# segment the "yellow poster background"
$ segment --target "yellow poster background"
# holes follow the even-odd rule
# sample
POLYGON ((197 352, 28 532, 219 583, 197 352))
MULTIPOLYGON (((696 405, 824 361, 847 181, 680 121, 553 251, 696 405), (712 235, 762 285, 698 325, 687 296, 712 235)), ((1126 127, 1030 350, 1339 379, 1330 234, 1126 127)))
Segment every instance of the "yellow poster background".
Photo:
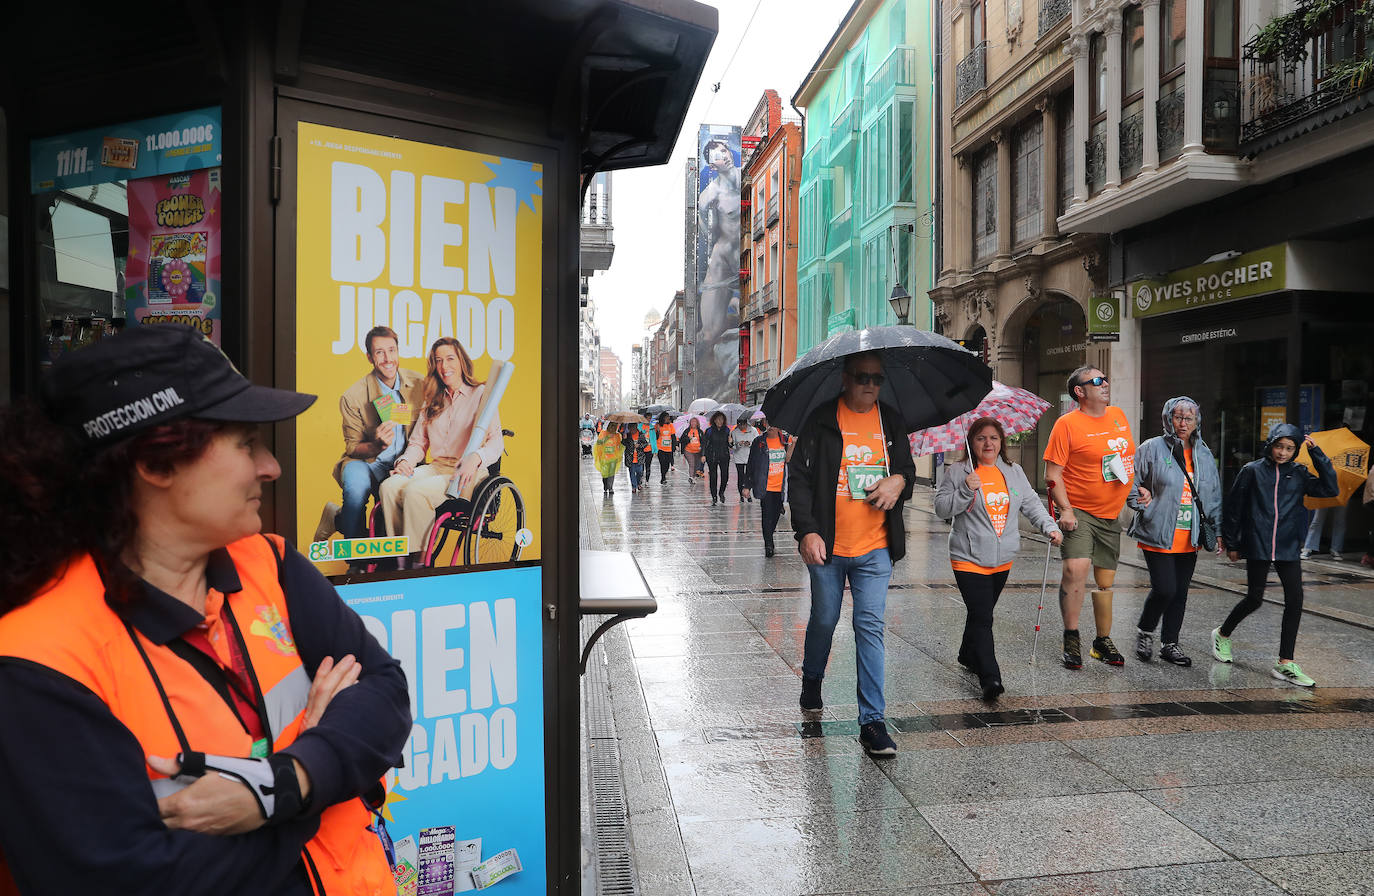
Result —
MULTIPOLYGON (((539 165, 514 159, 302 122, 298 138, 296 349, 296 389, 320 396, 314 406, 297 419, 297 544, 310 545, 326 502, 341 503, 341 488, 333 472, 344 451, 340 397, 373 370, 362 344, 373 324, 386 324, 397 332, 401 367, 425 376, 428 351, 438 336, 456 337, 471 357, 478 382, 486 381, 496 360, 508 363, 514 371, 499 405, 500 426, 516 434, 506 438, 500 473, 514 482, 524 503, 522 562, 541 558, 540 505, 542 173, 539 165)), ((316 561, 325 574, 343 574, 343 560, 316 561)))

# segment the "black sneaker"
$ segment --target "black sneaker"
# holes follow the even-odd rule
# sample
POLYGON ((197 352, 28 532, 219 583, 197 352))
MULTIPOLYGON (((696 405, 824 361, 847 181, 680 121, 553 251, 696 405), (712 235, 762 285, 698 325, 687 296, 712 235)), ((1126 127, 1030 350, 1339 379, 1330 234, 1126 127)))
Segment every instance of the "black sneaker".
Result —
POLYGON ((1110 637, 1102 636, 1094 639, 1090 654, 1094 658, 1113 666, 1124 666, 1124 656, 1120 654, 1110 637))
MULTIPOLYGON (((1136 638, 1136 646, 1135 651, 1138 657, 1141 661, 1148 662, 1152 659, 1153 653, 1153 635, 1150 633, 1142 632, 1138 630, 1136 638)), ((1161 648, 1161 656, 1164 654, 1161 648)))
POLYGON ((859 737, 861 744, 868 755, 875 758, 893 758, 897 752, 896 744, 889 735, 883 721, 876 721, 862 725, 859 737))
POLYGON ((1183 667, 1187 667, 1191 666, 1192 662, 1191 658, 1185 655, 1177 643, 1167 643, 1161 645, 1159 653, 1161 659, 1178 666, 1183 667))
POLYGON ((768 558, 774 557, 775 553, 775 548, 771 545, 765 547, 765 557, 768 558))
POLYGON ((1081 642, 1079 632, 1075 630, 1065 630, 1063 637, 1063 664, 1067 669, 1082 669, 1081 642))
POLYGON ((995 702, 999 696, 1005 692, 1005 688, 1000 680, 995 680, 981 686, 981 698, 986 702, 995 702))
POLYGON ((811 679, 803 677, 801 695, 799 703, 802 710, 809 712, 817 712, 823 710, 823 702, 821 694, 821 679, 811 679))

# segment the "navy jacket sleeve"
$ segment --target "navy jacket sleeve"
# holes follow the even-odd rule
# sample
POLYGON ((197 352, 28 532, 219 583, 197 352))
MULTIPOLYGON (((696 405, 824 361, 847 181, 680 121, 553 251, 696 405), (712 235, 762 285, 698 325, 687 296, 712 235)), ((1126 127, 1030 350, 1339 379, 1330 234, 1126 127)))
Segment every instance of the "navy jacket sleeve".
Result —
POLYGON ((805 535, 821 531, 813 510, 814 481, 819 427, 815 425, 803 427, 803 432, 797 436, 797 443, 788 465, 787 483, 789 492, 788 503, 795 537, 800 542, 805 535))
POLYGON ((326 655, 337 661, 351 653, 362 667, 358 682, 335 696, 316 726, 304 732, 284 752, 305 766, 311 782, 310 804, 315 811, 363 794, 391 768, 401 765, 401 750, 411 730, 412 721, 406 679, 398 661, 392 658, 365 628, 360 617, 340 599, 332 584, 298 552, 288 549, 281 573, 294 637, 303 665, 312 678, 326 655))
POLYGON ((161 819, 139 742, 94 694, 75 681, 49 669, 17 661, 0 662, 0 806, 0 844, 21 892, 28 894, 112 893, 129 894, 309 894, 300 866, 301 849, 319 827, 317 816, 227 837, 167 830, 161 819))
POLYGON ((1338 480, 1333 464, 1320 448, 1315 445, 1310 445, 1308 451, 1314 465, 1317 469, 1317 475, 1309 478, 1305 484, 1305 494, 1310 497, 1317 498, 1327 498, 1339 496, 1338 480))
POLYGON ((1251 465, 1247 464, 1241 470, 1223 504, 1223 514, 1221 534, 1228 551, 1242 551, 1244 518, 1249 514, 1250 509, 1248 505, 1250 488, 1254 473, 1251 465))

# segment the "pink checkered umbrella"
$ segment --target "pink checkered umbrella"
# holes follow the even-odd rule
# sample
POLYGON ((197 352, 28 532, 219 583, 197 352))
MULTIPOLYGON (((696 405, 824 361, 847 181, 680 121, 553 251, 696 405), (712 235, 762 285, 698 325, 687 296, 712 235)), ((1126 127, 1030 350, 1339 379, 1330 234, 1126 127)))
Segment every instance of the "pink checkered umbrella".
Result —
POLYGON ((993 381, 991 390, 975 409, 957 417, 947 423, 917 431, 909 435, 913 456, 927 455, 942 451, 965 450, 969 426, 980 417, 992 417, 1000 422, 1008 435, 1027 432, 1035 428, 1039 419, 1050 406, 1049 402, 1028 391, 993 381))

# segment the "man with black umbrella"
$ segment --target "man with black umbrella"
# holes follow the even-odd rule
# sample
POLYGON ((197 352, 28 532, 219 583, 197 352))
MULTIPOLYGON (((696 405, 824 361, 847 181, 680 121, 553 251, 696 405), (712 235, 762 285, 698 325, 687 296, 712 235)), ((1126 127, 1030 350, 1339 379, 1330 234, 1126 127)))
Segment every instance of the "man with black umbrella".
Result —
POLYGON ((821 686, 840 612, 846 578, 852 590, 861 745, 873 757, 893 757, 897 749, 884 724, 884 612, 892 565, 906 553, 902 506, 911 497, 916 472, 901 418, 895 410, 877 402, 884 378, 881 355, 864 351, 844 358, 841 395, 816 407, 800 430, 788 473, 793 528, 811 580, 811 611, 804 644, 801 708, 806 711, 822 710, 821 686))

